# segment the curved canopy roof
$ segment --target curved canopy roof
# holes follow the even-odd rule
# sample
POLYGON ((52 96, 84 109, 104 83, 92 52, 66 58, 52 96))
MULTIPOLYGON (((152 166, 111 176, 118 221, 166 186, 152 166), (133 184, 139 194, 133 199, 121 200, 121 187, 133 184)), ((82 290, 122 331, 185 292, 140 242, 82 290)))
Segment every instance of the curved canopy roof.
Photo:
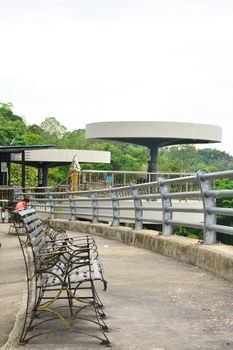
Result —
MULTIPOLYGON (((75 156, 76 156, 79 163, 110 163, 110 156, 111 156, 110 152, 104 151, 83 150, 71 149, 51 149, 43 150, 38 149, 34 150, 29 150, 27 153, 25 163, 26 165, 37 166, 41 164, 46 164, 52 167, 62 165, 66 165, 72 162, 75 156)), ((14 152, 11 156, 11 161, 17 163, 21 163, 22 159, 20 154, 14 154, 14 152)))
POLYGON ((124 142, 141 145, 149 147, 154 146, 160 147, 181 144, 190 144, 211 143, 222 142, 222 128, 218 126, 214 125, 190 123, 171 122, 149 121, 123 121, 121 122, 103 122, 87 124, 86 127, 86 138, 91 139, 124 142))

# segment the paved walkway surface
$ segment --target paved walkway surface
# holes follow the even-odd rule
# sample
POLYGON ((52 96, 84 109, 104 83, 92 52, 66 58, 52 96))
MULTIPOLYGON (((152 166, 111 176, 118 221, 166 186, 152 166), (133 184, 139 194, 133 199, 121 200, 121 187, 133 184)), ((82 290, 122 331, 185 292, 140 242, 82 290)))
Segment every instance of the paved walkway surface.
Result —
MULTIPOLYGON (((173 260, 146 250, 128 246, 115 241, 106 240, 98 237, 97 241, 100 254, 104 264, 109 284, 108 290, 100 293, 108 317, 106 321, 111 330, 108 334, 111 341, 113 350, 218 350, 233 349, 233 284, 193 266, 173 260)), ((2 245, 0 251, 0 347, 5 343, 13 326, 16 315, 20 309, 24 285, 24 266, 17 238, 7 234, 8 225, 0 224, 0 241, 2 245)), ((106 348, 93 339, 66 332, 34 338, 32 343, 22 348, 26 350, 43 349, 74 349, 93 350, 106 348)), ((20 350, 23 346, 10 348, 20 350)))

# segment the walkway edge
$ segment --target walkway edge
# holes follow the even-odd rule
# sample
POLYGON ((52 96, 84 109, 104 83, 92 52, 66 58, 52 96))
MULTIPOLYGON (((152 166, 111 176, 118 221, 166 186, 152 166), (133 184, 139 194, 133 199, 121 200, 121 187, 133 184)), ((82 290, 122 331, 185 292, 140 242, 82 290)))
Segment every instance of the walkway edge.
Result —
POLYGON ((227 280, 233 281, 233 247, 222 244, 208 245, 200 244, 199 240, 174 235, 170 236, 163 236, 158 232, 150 230, 135 230, 125 227, 113 227, 106 224, 94 224, 82 221, 71 221, 59 219, 55 219, 50 222, 57 227, 63 226, 68 230, 97 235, 110 239, 119 241, 137 247, 151 250, 152 251, 175 259, 184 262, 197 266, 227 280))
MULTIPOLYGON (((13 328, 10 333, 8 339, 4 345, 0 348, 0 350, 11 350, 16 348, 19 343, 25 319, 25 315, 27 306, 27 303, 29 303, 29 310, 32 310, 33 304, 32 299, 33 301, 33 294, 30 290, 30 294, 28 294, 28 289, 26 285, 25 286, 23 290, 22 299, 22 300, 20 309, 16 315, 15 322, 13 328)), ((31 271, 29 271, 30 277, 33 273, 33 268, 31 263, 31 271)), ((25 258, 30 260, 31 258, 29 254, 28 255, 26 254, 25 258)), ((25 282, 26 284, 26 279, 25 282)))
POLYGON ((11 350, 16 348, 19 342, 22 330, 24 320, 25 316, 26 305, 27 301, 27 292, 26 288, 24 288, 21 307, 18 313, 17 313, 15 321, 14 326, 10 333, 7 341, 0 349, 1 350, 11 350))

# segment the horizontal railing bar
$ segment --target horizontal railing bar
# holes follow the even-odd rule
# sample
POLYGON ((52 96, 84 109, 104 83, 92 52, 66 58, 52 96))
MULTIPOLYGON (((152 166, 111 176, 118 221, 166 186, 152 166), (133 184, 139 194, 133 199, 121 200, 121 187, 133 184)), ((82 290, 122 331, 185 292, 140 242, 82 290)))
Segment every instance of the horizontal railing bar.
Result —
MULTIPOLYGON (((99 193, 109 192, 109 190, 107 189, 92 189, 91 192, 96 194, 99 193)), ((124 189, 125 190, 129 190, 132 188, 129 186, 125 186, 121 187, 111 188, 111 192, 113 189, 113 191, 117 190, 116 191, 124 189)))
POLYGON ((36 201, 39 202, 43 201, 46 202, 51 202, 49 201, 56 202, 64 202, 69 201, 69 198, 65 198, 61 199, 60 198, 56 198, 52 197, 54 198, 49 199, 51 198, 43 198, 39 199, 37 198, 33 198, 29 201, 32 202, 36 201))
POLYGON ((233 227, 225 226, 221 225, 217 225, 211 224, 213 225, 209 225, 206 227, 210 230, 213 230, 217 232, 224 233, 228 234, 233 235, 233 227))
POLYGON ((109 210, 109 209, 113 210, 113 207, 111 206, 93 206, 94 209, 104 209, 109 210))
POLYGON ((79 197, 75 197, 72 199, 75 203, 76 201, 80 202, 78 201, 82 202, 87 201, 91 201, 91 198, 87 197, 83 198, 84 197, 77 198, 79 197))
POLYGON ((115 209, 126 210, 130 209, 131 210, 135 210, 135 207, 133 206, 120 206, 116 208, 112 208, 115 209))
POLYGON ((172 225, 175 226, 181 226, 193 228, 198 228, 202 229, 204 228, 204 224, 200 223, 195 223, 183 221, 172 220, 168 220, 167 223, 172 225))
POLYGON ((192 207, 188 208, 182 207, 178 208, 174 207, 169 207, 165 208, 165 211, 177 212, 190 213, 190 212, 197 213, 204 213, 204 209, 192 207))
POLYGON ((94 214, 87 212, 83 212, 85 213, 77 213, 76 216, 79 217, 88 216, 92 217, 93 215, 94 214))
MULTIPOLYGON (((82 190, 78 191, 70 191, 67 193, 72 193, 74 195, 86 194, 89 195, 90 193, 90 191, 88 190, 82 190)), ((64 192, 62 193, 66 193, 68 192, 64 192)))
POLYGON ((233 178, 233 170, 229 170, 227 171, 217 172, 207 173, 201 174, 200 177, 202 180, 206 180, 207 179, 211 180, 227 178, 233 178))
POLYGON ((41 202, 46 201, 44 202, 49 202, 49 198, 44 198, 30 197, 30 203, 35 202, 41 202))
POLYGON ((51 207, 56 208, 70 208, 70 205, 67 205, 63 204, 65 205, 55 204, 51 207))
MULTIPOLYGON (((179 172, 156 172, 138 171, 131 171, 113 170, 84 170, 86 169, 82 170, 81 169, 80 173, 91 173, 96 174, 94 173, 100 174, 98 173, 114 174, 118 174, 122 175, 127 174, 132 174, 149 175, 172 175, 170 176, 179 175, 186 175, 188 174, 193 175, 193 173, 179 172)), ((36 186, 35 188, 37 188, 36 186)))
POLYGON ((159 182, 157 181, 153 181, 155 182, 151 182, 140 184, 132 184, 131 187, 133 189, 150 188, 151 188, 155 189, 159 187, 159 182))
POLYGON ((112 198, 110 197, 103 197, 99 198, 96 198, 96 200, 100 202, 103 201, 112 201, 112 198))
POLYGON ((135 197, 138 199, 161 199, 161 195, 159 194, 140 194, 135 197))
POLYGON ((197 191, 192 191, 194 192, 178 192, 170 193, 166 194, 167 195, 163 197, 165 198, 191 198, 195 197, 196 198, 200 198, 201 196, 201 192, 197 191))
POLYGON ((66 202, 71 200, 68 198, 61 198, 63 199, 59 198, 51 198, 51 201, 54 202, 66 202))
POLYGON ((93 208, 93 207, 89 205, 90 206, 86 205, 79 205, 77 206, 73 206, 73 208, 80 209, 88 209, 92 210, 93 208))
POLYGON ((121 197, 117 197, 117 200, 122 201, 128 200, 132 201, 133 200, 133 196, 125 196, 121 197))
POLYGON ((172 179, 165 179, 160 181, 161 186, 162 185, 166 185, 177 184, 191 182, 197 182, 197 178, 195 174, 194 176, 188 176, 172 179))
POLYGON ((206 197, 222 197, 226 198, 229 197, 233 197, 233 190, 206 190, 208 191, 204 191, 206 192, 204 193, 206 197))
POLYGON ((162 224, 163 222, 163 220, 159 219, 153 219, 147 218, 143 218, 143 223, 155 223, 162 224))
MULTIPOLYGON (((33 196, 32 195, 38 196, 36 195, 40 195, 47 196, 51 193, 49 192, 45 191, 47 192, 31 192, 33 193, 30 192, 26 193, 28 192, 22 193, 26 196, 29 195, 33 196)), ((63 193, 64 195, 64 192, 63 193)))
POLYGON ((47 194, 52 195, 59 195, 57 196, 62 195, 64 196, 65 194, 66 196, 70 194, 71 193, 73 192, 61 192, 57 191, 59 192, 47 192, 47 194))
POLYGON ((233 209, 231 208, 220 208, 217 207, 213 208, 208 208, 207 211, 208 213, 223 215, 229 216, 233 216, 233 209))
POLYGON ((144 211, 163 211, 163 208, 161 207, 144 206, 139 206, 138 209, 140 209, 144 211))

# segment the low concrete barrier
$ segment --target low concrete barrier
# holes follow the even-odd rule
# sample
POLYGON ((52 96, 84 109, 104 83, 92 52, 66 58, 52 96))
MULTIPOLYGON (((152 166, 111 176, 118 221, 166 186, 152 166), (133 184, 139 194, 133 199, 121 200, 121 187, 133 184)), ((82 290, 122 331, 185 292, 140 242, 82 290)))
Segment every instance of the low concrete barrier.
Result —
POLYGON ((63 226, 68 230, 97 235, 113 240, 117 240, 126 244, 135 246, 141 248, 148 249, 152 251, 199 267, 213 273, 230 281, 233 281, 233 247, 221 244, 209 245, 200 244, 198 240, 190 238, 173 235, 171 236, 162 236, 159 232, 151 230, 135 230, 125 227, 112 227, 106 224, 93 224, 88 222, 78 221, 72 221, 57 219, 55 219, 50 222, 57 227, 63 226))

